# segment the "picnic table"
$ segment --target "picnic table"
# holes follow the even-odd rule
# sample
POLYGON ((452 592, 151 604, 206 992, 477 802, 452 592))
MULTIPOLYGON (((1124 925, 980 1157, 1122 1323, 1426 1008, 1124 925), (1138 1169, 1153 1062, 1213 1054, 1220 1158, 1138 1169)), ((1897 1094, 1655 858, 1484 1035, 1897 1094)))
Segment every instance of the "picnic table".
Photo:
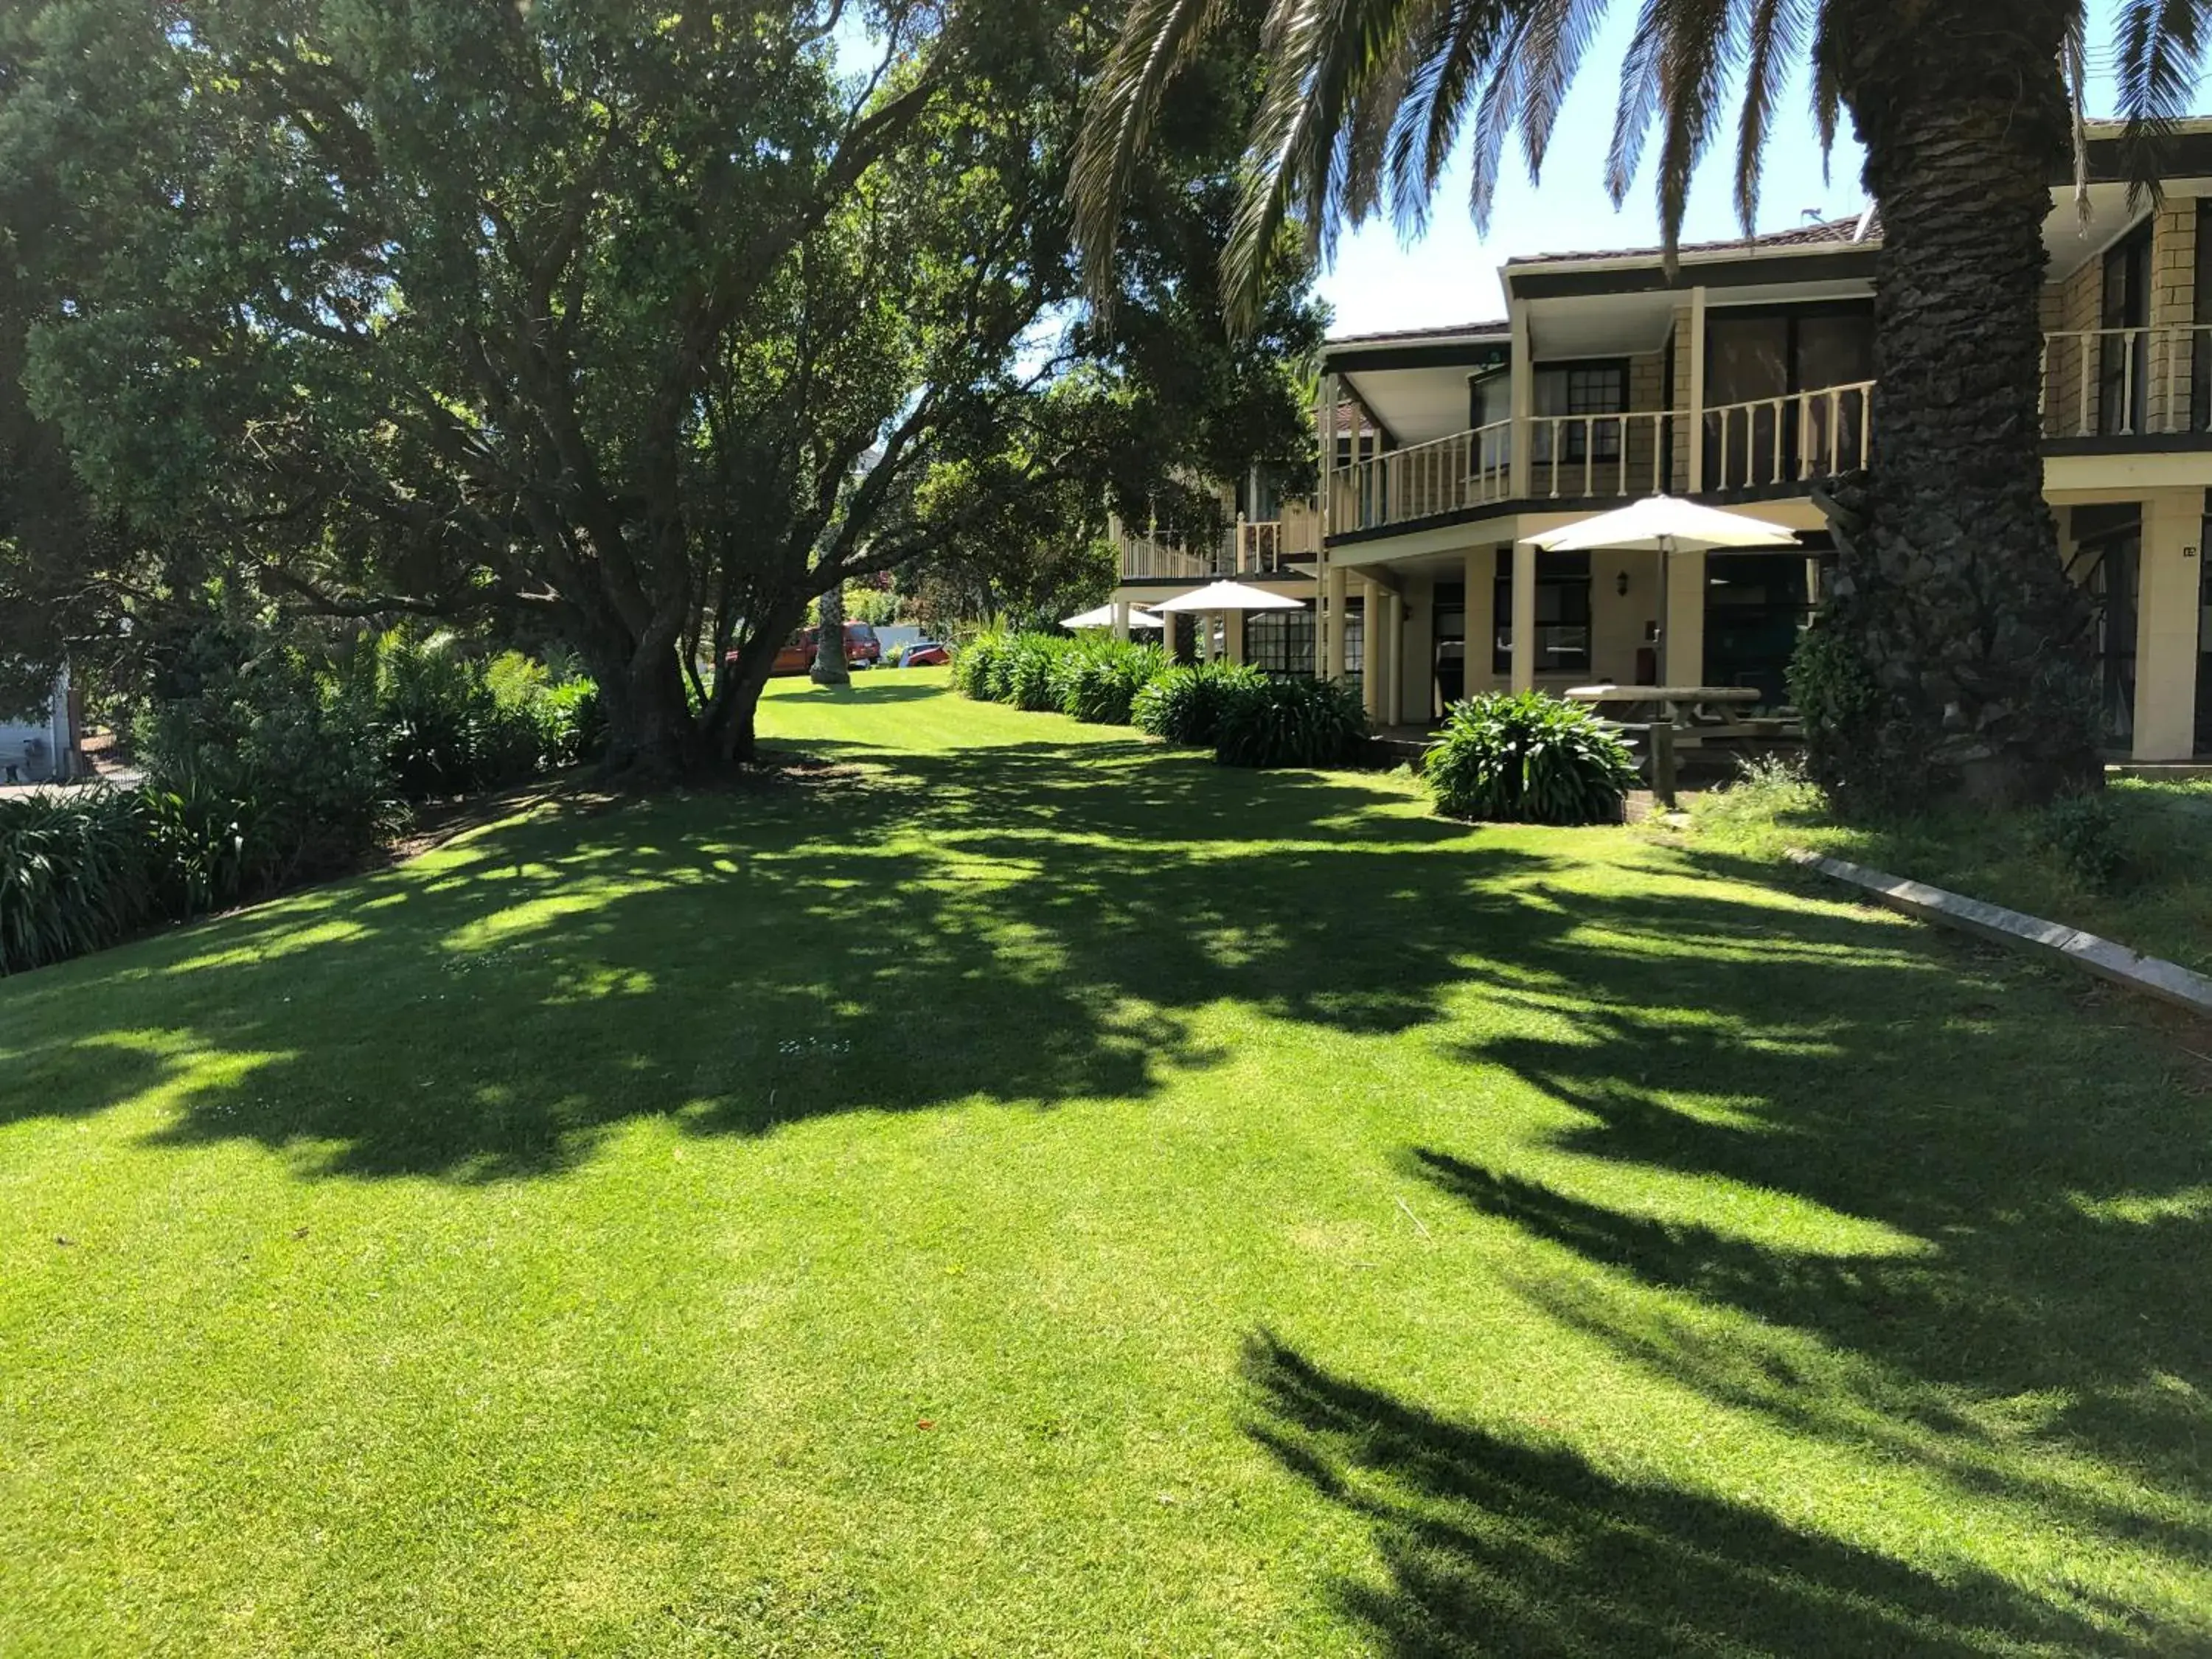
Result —
POLYGON ((1763 694, 1754 687, 1630 685, 1608 684, 1571 688, 1564 695, 1569 700, 1589 704, 1611 724, 1644 732, 1650 743, 1651 781, 1655 795, 1665 805, 1675 804, 1675 750, 1678 733, 1702 738, 1778 737, 1789 735, 1792 722, 1785 717, 1744 719, 1740 711, 1759 702, 1763 694))
POLYGON ((1751 687, 1633 685, 1607 684, 1571 688, 1565 695, 1568 700, 1589 703, 1602 709, 1622 705, 1632 711, 1657 711, 1679 727, 1710 722, 1709 712, 1730 705, 1753 705, 1759 702, 1763 693, 1751 687))

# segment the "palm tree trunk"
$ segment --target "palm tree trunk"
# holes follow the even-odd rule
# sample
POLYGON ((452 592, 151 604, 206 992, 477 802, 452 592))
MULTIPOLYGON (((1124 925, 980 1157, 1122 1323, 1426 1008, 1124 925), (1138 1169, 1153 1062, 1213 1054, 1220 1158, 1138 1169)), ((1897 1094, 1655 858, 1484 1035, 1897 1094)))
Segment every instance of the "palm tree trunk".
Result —
POLYGON ((2041 233, 2067 151, 2067 118, 2056 67, 2063 9, 2045 0, 1934 0, 1904 21, 1893 3, 1846 3, 1835 69, 1867 152, 1866 182, 1882 214, 1883 244, 1876 278, 1876 456, 1863 491, 1844 490, 1838 579, 1820 625, 1866 677, 1849 695, 1817 696, 1807 711, 1816 769, 1848 810, 1883 811, 1949 796, 1993 803, 2035 802, 2099 778, 2087 603, 2060 563, 2054 518, 2044 498, 2039 434, 2041 233))
POLYGON ((846 659, 845 620, 842 586, 834 586, 820 596, 820 619, 816 658, 809 678, 818 685, 849 685, 850 676, 846 659))

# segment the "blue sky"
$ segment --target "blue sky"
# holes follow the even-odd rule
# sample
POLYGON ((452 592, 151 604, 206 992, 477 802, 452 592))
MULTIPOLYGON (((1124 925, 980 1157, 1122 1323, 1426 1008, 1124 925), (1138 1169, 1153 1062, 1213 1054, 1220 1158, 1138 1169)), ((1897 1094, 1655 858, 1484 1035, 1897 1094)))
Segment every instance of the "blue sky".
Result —
MULTIPOLYGON (((1425 238, 1408 249, 1387 222, 1342 237, 1335 264, 1319 286, 1335 312, 1333 335, 1447 325, 1504 315, 1496 270, 1508 255, 1650 246, 1659 240, 1654 191, 1648 163, 1620 211, 1614 211, 1602 184, 1620 67, 1639 8, 1617 0, 1564 106, 1539 187, 1531 185, 1517 143, 1510 146, 1487 238, 1478 238, 1466 205, 1466 173, 1462 162, 1440 192, 1425 238)), ((1866 203, 1860 180, 1861 153, 1845 129, 1839 136, 1826 181, 1807 89, 1801 82, 1782 99, 1768 144, 1757 228, 1771 232, 1802 222, 1808 209, 1825 218, 1858 214, 1866 203)), ((1732 106, 1729 123, 1693 183, 1684 234, 1689 240, 1723 239, 1739 234, 1733 198, 1735 131, 1732 106)), ((2091 0, 2093 70, 2112 40, 2112 0, 2091 0)), ((2111 112, 2110 78, 2093 75, 2091 113, 2111 112)))

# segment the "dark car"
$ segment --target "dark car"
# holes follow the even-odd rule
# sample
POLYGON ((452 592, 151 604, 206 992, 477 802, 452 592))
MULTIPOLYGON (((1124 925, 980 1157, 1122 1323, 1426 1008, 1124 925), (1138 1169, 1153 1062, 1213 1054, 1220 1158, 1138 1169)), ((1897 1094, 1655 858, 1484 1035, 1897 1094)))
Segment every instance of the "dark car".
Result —
POLYGON ((949 649, 943 643, 929 641, 920 641, 908 644, 901 659, 901 666, 907 668, 945 665, 951 661, 949 649))

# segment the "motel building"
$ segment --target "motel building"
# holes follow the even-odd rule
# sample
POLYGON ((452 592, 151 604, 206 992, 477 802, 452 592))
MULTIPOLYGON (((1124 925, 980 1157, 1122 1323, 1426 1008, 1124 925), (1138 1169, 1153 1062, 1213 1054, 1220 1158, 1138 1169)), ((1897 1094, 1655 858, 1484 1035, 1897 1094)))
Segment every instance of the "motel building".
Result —
MULTIPOLYGON (((1685 246, 1671 276, 1658 249, 1513 258, 1501 271, 1509 315, 1498 322, 1335 339, 1326 346, 1315 418, 1326 474, 1316 501, 1275 501, 1256 477, 1237 491, 1238 521, 1222 545, 1195 550, 1124 531, 1116 606, 1155 605, 1224 575, 1301 603, 1300 609, 1228 615, 1204 645, 1281 674, 1322 674, 1356 683, 1379 726, 1420 729, 1468 692, 1601 684, 1754 687, 1765 707, 1785 702, 1784 671, 1834 556, 1812 485, 1872 460, 1872 284, 1881 228, 1872 214, 1723 244, 1685 246), (1741 553, 1543 552, 1530 538, 1662 490, 1798 530, 1796 548, 1741 553)), ((2054 185, 2041 306, 2044 475, 2069 572, 2093 596, 2106 742, 2115 758, 2179 763, 2212 750, 2212 632, 2202 556, 2212 489, 2212 121, 2184 131, 2162 203, 2130 210, 2112 129, 2095 128, 2087 226, 2069 181, 2054 185)))

